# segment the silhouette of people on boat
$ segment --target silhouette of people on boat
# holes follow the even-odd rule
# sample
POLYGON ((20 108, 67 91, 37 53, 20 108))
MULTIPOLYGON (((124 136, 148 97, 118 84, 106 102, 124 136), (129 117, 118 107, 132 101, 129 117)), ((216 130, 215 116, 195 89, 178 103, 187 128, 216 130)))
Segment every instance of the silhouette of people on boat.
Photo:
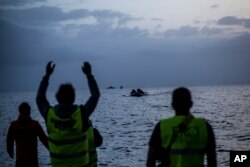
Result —
POLYGON ((148 95, 147 92, 145 92, 139 88, 137 90, 133 89, 132 90, 130 94, 130 96, 132 96, 139 97, 148 95))

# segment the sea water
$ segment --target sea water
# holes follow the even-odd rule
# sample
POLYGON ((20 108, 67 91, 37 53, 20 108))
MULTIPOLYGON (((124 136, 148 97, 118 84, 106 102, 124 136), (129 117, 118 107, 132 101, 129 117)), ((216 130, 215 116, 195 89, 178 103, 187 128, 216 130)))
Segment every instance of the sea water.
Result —
MULTIPOLYGON (((150 88, 144 89, 150 95, 142 97, 129 97, 130 89, 117 89, 101 90, 101 96, 95 111, 91 116, 92 121, 95 127, 98 128, 104 139, 102 146, 98 150, 99 166, 104 167, 137 167, 145 166, 147 155, 148 143, 153 130, 157 122, 163 118, 173 116, 174 112, 171 106, 171 95, 173 88, 168 87, 164 88, 150 88)), ((194 105, 191 111, 196 117, 204 117, 213 127, 216 138, 217 149, 217 159, 219 167, 225 167, 229 166, 229 150, 250 150, 250 86, 213 86, 211 87, 189 87, 192 93, 194 105)), ((31 104, 32 111, 31 116, 40 122, 46 131, 45 123, 39 112, 35 103, 36 92, 9 92, 7 93, 0 93, 0 167, 14 166, 15 160, 9 158, 6 149, 6 136, 10 122, 18 118, 18 107, 21 102, 25 101, 31 104)), ((50 167, 49 153, 39 141, 39 163, 41 167, 50 167)), ((76 91, 76 104, 84 104, 90 95, 88 90, 76 91)), ((56 103, 53 90, 46 93, 51 105, 55 105, 56 103)))

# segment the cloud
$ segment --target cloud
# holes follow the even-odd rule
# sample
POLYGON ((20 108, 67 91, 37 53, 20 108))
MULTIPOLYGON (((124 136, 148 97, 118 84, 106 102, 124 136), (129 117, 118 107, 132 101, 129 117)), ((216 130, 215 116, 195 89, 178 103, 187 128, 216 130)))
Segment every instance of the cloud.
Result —
POLYGON ((246 28, 250 28, 250 19, 244 19, 244 23, 243 23, 246 28))
POLYGON ((186 26, 182 26, 184 27, 180 27, 179 29, 171 29, 164 32, 166 33, 164 33, 166 37, 190 37, 195 36, 199 34, 199 32, 198 28, 194 27, 186 26))
POLYGON ((150 20, 159 22, 161 21, 164 21, 164 19, 160 18, 153 18, 150 20))
POLYGON ((113 22, 116 20, 119 25, 122 25, 132 20, 137 20, 141 18, 133 18, 130 16, 126 14, 109 10, 98 10, 90 11, 86 9, 81 9, 73 10, 69 12, 63 12, 61 8, 48 6, 39 6, 41 7, 36 7, 25 9, 0 9, 0 17, 15 21, 21 23, 31 26, 40 26, 54 24, 61 22, 61 21, 74 20, 91 17, 94 17, 98 22, 103 23, 108 23, 113 22))
MULTIPOLYGON (((19 25, 7 20, 0 19, 0 74, 4 82, 1 83, 0 90, 13 90, 36 89, 44 72, 44 66, 49 60, 53 60, 57 65, 55 75, 51 81, 50 88, 56 88, 60 83, 71 80, 76 88, 82 88, 82 84, 79 81, 82 75, 80 67, 83 60, 87 60, 92 63, 95 76, 101 88, 114 84, 134 87, 180 85, 228 84, 235 84, 250 83, 249 74, 250 50, 249 46, 250 38, 250 34, 245 34, 236 38, 227 39, 187 38, 181 38, 173 40, 166 38, 161 39, 151 38, 146 35, 137 35, 147 33, 137 28, 131 29, 121 28, 113 29, 109 26, 100 24, 96 25, 80 25, 81 32, 76 36, 68 38, 57 34, 50 30, 39 30, 19 25)), ((185 36, 200 33, 198 28, 186 26, 176 30, 174 35, 179 36, 182 34, 185 36)), ((217 30, 210 28, 204 28, 201 31, 214 34, 217 30)))
MULTIPOLYGON (((250 51, 249 45, 250 41, 250 34, 244 34, 238 37, 226 38, 207 38, 207 36, 220 34, 223 28, 183 26, 177 29, 173 29, 167 30, 162 38, 152 38, 148 35, 148 31, 137 27, 131 28, 126 28, 126 26, 119 26, 113 27, 112 23, 116 20, 117 24, 122 25, 134 18, 122 13, 105 10, 94 11, 84 10, 75 10, 68 12, 64 12, 59 8, 44 6, 43 7, 13 10, 1 9, 0 14, 0 75, 4 81, 0 86, 0 90, 36 89, 39 82, 44 71, 44 66, 49 60, 53 60, 57 65, 55 77, 50 86, 56 87, 58 83, 68 81, 75 81, 74 86, 83 88, 79 81, 82 75, 80 67, 83 60, 89 60, 93 65, 94 73, 101 87, 105 87, 114 83, 118 83, 128 87, 146 86, 191 85, 250 83, 249 73, 250 51), (61 30, 61 34, 52 29, 38 28, 36 27, 57 24, 63 21, 84 18, 93 17, 99 22, 96 24, 74 24, 74 21, 62 26, 61 30), (69 33, 74 32, 74 36, 66 36, 65 32, 69 33), (204 38, 198 38, 201 34, 206 34, 204 38)), ((244 25, 250 24, 245 20, 244 25)))
POLYGON ((242 24, 242 20, 237 18, 233 16, 227 16, 225 17, 224 17, 220 19, 219 19, 217 23, 220 25, 241 25, 242 24))
POLYGON ((210 8, 215 9, 219 7, 219 5, 217 4, 215 4, 210 6, 212 7, 210 8))
POLYGON ((26 4, 30 4, 29 5, 33 3, 41 2, 45 2, 47 0, 1 0, 0 2, 0 6, 6 6, 4 7, 15 6, 22 6, 26 4))
POLYGON ((215 35, 222 34, 223 30, 218 28, 214 28, 204 27, 200 30, 201 34, 202 34, 210 36, 211 35, 215 35))
POLYGON ((15 64, 16 65, 34 64, 38 64, 45 61, 45 62, 50 59, 54 59, 58 61, 74 61, 75 57, 79 56, 77 52, 67 45, 67 38, 63 37, 59 35, 53 31, 49 30, 40 30, 32 28, 25 27, 5 19, 0 19, 0 56, 1 54, 0 60, 0 64, 3 66, 15 64))
POLYGON ((217 23, 219 25, 231 25, 236 26, 236 25, 245 27, 246 28, 250 28, 250 19, 243 18, 239 18, 232 16, 227 16, 225 17, 224 17, 218 20, 217 23))

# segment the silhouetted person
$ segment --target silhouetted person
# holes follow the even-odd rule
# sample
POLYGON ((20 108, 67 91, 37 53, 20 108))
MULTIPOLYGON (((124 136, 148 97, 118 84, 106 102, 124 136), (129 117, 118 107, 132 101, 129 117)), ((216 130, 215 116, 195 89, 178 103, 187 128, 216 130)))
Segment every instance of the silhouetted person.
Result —
POLYGON ((56 98, 58 102, 58 104, 54 106, 50 105, 46 97, 46 93, 48 85, 49 77, 54 72, 55 65, 52 65, 52 62, 48 62, 46 69, 46 73, 41 82, 39 88, 36 101, 40 112, 46 121, 47 128, 49 141, 49 147, 50 153, 51 163, 53 167, 68 167, 89 166, 89 159, 91 159, 89 152, 88 144, 89 140, 88 137, 88 127, 89 129, 88 121, 90 116, 93 112, 97 104, 100 95, 98 87, 96 82, 92 74, 91 67, 89 63, 85 62, 82 68, 83 73, 86 75, 91 95, 90 97, 84 105, 74 105, 75 95, 75 90, 71 84, 61 84, 56 94, 56 98))
POLYGON ((17 120, 12 122, 9 128, 7 136, 7 151, 10 157, 14 159, 14 141, 16 145, 16 167, 38 167, 38 161, 37 140, 37 136, 42 143, 43 143, 46 148, 48 148, 48 139, 41 126, 38 121, 34 120, 30 117, 30 113, 31 109, 28 103, 24 102, 19 105, 19 112, 20 114, 17 120))
POLYGON ((207 161, 208 167, 217 167, 216 156, 216 152, 215 139, 214 134, 212 128, 208 122, 201 118, 197 118, 193 117, 190 113, 190 109, 193 104, 190 91, 185 88, 181 87, 174 90, 172 97, 172 106, 175 111, 175 116, 173 117, 161 120, 155 127, 150 140, 149 144, 149 148, 147 162, 147 167, 155 167, 158 160, 162 163, 158 166, 181 167, 199 167, 204 166, 204 155, 208 156, 207 157, 207 161))

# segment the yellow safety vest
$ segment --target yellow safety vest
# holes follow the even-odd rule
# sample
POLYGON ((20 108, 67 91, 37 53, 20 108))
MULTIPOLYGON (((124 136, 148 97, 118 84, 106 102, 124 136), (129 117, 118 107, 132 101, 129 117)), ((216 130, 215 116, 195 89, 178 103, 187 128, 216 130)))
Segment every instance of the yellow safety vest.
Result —
POLYGON ((180 132, 178 125, 184 120, 185 116, 176 116, 171 118, 160 121, 161 144, 163 148, 167 149, 169 145, 174 134, 178 136, 176 138, 169 150, 170 160, 170 167, 199 167, 204 165, 204 155, 207 142, 208 135, 207 128, 206 124, 204 120, 200 118, 195 118, 188 124, 187 129, 185 132, 180 132))
POLYGON ((89 162, 88 147, 88 136, 87 131, 83 133, 83 126, 82 122, 81 111, 79 107, 77 109, 71 116, 71 117, 63 119, 58 117, 55 112, 55 108, 51 107, 48 112, 46 122, 48 134, 48 141, 51 161, 52 167, 87 167, 89 162))
POLYGON ((87 131, 88 135, 88 139, 89 153, 89 167, 96 167, 97 165, 97 154, 96 147, 94 141, 94 129, 90 120, 89 121, 90 126, 87 131))

